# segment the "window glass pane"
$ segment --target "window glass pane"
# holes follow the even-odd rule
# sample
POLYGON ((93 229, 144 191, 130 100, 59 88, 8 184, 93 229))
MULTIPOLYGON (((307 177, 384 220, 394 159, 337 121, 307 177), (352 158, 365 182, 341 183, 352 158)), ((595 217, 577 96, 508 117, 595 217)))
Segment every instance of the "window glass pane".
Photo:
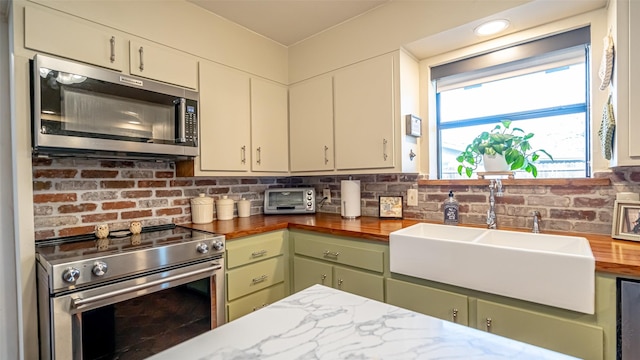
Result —
MULTIPOLYGON (((536 164, 538 171, 538 178, 584 177, 586 173, 586 144, 585 139, 586 113, 579 113, 515 121, 511 124, 511 128, 516 127, 535 134, 530 141, 533 149, 544 149, 554 157, 553 163, 543 153, 536 164)), ((483 131, 491 131, 497 123, 487 124, 441 130, 441 170, 443 179, 454 178, 467 178, 463 171, 463 176, 458 175, 457 170, 459 164, 455 159, 475 137, 483 131)), ((533 176, 523 171, 519 171, 515 178, 530 178, 533 176)), ((482 164, 477 171, 483 171, 482 164)))
MULTIPOLYGON (((531 68, 521 68, 516 72, 510 71, 506 64, 501 75, 499 66, 489 77, 477 79, 477 84, 463 87, 464 83, 450 82, 437 94, 440 178, 467 178, 466 174, 458 175, 457 170, 459 164, 455 159, 477 135, 484 131, 490 131, 502 120, 512 120, 512 126, 536 135, 529 141, 534 149, 544 149, 554 157, 553 162, 542 154, 536 164, 539 178, 585 177, 589 173, 587 165, 588 155, 587 139, 589 118, 587 113, 588 81, 586 77, 586 56, 579 59, 574 58, 540 67, 535 58, 530 59, 531 68)), ((520 170, 516 178, 533 177, 528 173, 520 170)), ((465 77, 463 73, 455 76, 461 79, 465 77)), ((476 172, 485 170, 481 164, 476 172)))
POLYGON ((586 87, 585 74, 585 65, 583 63, 573 65, 485 83, 479 85, 440 92, 440 123, 446 123, 464 119, 477 118, 500 114, 514 113, 581 103, 585 102, 586 87))

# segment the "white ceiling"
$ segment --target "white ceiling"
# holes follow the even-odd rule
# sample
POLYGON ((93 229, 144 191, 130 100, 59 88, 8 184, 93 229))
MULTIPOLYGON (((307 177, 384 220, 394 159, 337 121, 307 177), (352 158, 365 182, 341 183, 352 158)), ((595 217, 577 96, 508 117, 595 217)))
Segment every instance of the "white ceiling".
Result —
MULTIPOLYGON (((283 45, 288 47, 330 28, 354 18, 391 1, 431 1, 429 0, 186 0, 192 3, 283 45)), ((511 20, 511 26, 504 32, 491 36, 480 38, 473 35, 473 28, 488 19, 482 19, 403 45, 407 50, 420 59, 467 46, 501 36, 604 7, 609 0, 531 0, 526 3, 490 17, 492 18, 505 18, 511 20)))
POLYGON ((289 46, 368 11, 391 0, 187 0, 192 3, 277 42, 285 46, 289 46))

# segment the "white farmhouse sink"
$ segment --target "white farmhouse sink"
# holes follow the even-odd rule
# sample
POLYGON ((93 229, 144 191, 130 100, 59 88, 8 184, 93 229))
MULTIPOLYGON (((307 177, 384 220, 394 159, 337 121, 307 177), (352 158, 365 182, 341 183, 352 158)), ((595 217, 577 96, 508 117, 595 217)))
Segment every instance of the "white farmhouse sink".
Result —
POLYGON ((527 233, 420 223, 390 234, 390 268, 392 272, 440 282, 590 314, 594 314, 595 280, 595 261, 587 239, 580 237, 527 233))

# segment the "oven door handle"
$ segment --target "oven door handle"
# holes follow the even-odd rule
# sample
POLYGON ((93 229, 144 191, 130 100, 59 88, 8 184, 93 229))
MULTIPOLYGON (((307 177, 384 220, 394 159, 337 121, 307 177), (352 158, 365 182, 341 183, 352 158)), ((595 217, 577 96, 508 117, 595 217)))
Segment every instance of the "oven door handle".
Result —
POLYGON ((71 307, 75 309, 80 309, 98 301, 129 293, 135 292, 166 283, 198 275, 203 273, 220 270, 222 266, 216 264, 216 266, 210 267, 203 269, 197 270, 182 274, 156 280, 109 292, 90 297, 85 299, 85 298, 76 297, 71 299, 71 307))

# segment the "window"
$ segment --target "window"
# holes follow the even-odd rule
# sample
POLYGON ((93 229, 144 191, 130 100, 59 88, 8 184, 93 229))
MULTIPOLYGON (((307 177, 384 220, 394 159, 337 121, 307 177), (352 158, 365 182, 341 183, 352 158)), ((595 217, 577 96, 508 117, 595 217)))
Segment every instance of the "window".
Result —
MULTIPOLYGON (((512 52, 515 47, 484 55, 494 55, 492 59, 480 61, 476 58, 460 61, 477 62, 471 65, 458 62, 431 69, 436 88, 436 101, 439 178, 466 178, 466 174, 459 175, 457 169, 459 164, 455 159, 480 132, 492 130, 502 120, 512 120, 512 127, 517 127, 536 134, 530 141, 534 149, 544 149, 554 157, 554 162, 542 155, 536 164, 539 178, 589 177, 588 46, 585 37, 589 29, 584 27, 568 48, 565 43, 559 45, 557 36, 535 41, 546 42, 541 50, 533 51, 535 55, 504 62, 496 62, 495 57, 506 50, 512 52), (550 45, 555 48, 548 52, 550 45)), ((519 171, 517 178, 532 177, 529 173, 519 171)), ((561 35, 576 35, 576 30, 561 35)))

